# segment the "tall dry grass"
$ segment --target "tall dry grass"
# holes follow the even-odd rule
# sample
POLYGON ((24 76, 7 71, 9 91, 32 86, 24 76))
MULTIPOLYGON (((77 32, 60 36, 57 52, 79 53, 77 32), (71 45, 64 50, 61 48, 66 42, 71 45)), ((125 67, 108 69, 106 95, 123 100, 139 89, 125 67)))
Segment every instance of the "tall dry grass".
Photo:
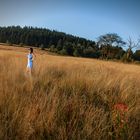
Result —
POLYGON ((32 77, 29 77, 25 71, 26 67, 26 58, 24 53, 9 51, 1 51, 0 56, 0 140, 41 140, 45 139, 52 140, 133 140, 138 140, 140 137, 139 133, 140 129, 140 67, 133 65, 126 65, 119 63, 99 61, 88 59, 63 57, 37 54, 37 56, 34 65, 34 71, 32 77), (128 106, 128 111, 124 112, 125 117, 124 121, 118 120, 118 114, 114 111, 114 105, 118 103, 122 103, 128 106))

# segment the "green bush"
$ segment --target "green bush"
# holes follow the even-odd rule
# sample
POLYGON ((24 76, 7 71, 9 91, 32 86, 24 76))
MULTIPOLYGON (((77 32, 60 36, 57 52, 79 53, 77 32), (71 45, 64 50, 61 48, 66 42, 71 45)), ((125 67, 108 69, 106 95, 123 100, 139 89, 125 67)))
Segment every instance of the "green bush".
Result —
POLYGON ((68 53, 66 49, 62 49, 59 53, 62 55, 68 55, 68 53))

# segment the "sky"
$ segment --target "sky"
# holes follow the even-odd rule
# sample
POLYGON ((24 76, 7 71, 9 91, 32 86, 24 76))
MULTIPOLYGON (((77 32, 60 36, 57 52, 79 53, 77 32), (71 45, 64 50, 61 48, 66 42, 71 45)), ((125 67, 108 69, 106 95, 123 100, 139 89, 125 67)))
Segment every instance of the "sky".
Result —
POLYGON ((55 30, 82 37, 92 40, 96 40, 99 36, 108 33, 116 33, 121 36, 125 41, 130 37, 135 40, 139 37, 140 33, 140 0, 0 0, 0 26, 7 26, 18 25, 22 26, 44 27, 53 30, 55 30))

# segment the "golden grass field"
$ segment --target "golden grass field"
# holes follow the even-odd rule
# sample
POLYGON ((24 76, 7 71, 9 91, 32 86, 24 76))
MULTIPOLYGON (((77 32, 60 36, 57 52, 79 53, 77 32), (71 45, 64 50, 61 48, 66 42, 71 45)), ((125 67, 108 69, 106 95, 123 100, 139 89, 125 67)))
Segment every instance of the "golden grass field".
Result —
POLYGON ((28 52, 27 48, 23 48, 0 45, 0 140, 76 140, 138 140, 140 137, 140 66, 136 65, 90 59, 58 56, 49 54, 45 51, 35 49, 36 57, 34 61, 34 69, 32 77, 29 77, 28 73, 26 73, 26 66, 27 60, 26 56, 28 52), (117 104, 124 104, 128 108, 122 111, 113 107, 117 104))

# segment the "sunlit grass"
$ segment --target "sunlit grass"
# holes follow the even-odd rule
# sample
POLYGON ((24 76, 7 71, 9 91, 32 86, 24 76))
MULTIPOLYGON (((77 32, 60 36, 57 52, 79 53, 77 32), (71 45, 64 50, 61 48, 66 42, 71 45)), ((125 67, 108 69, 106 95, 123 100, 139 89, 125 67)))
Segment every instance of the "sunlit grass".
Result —
POLYGON ((130 65, 126 64, 88 59, 76 58, 68 57, 52 56, 40 51, 35 50, 37 56, 34 63, 34 70, 31 78, 26 72, 26 49, 18 49, 16 51, 12 50, 0 50, 0 139, 6 140, 11 139, 15 140, 18 139, 31 140, 50 139, 87 140, 110 140, 114 139, 118 140, 125 139, 132 140, 130 139, 139 140, 140 124, 140 67, 135 65, 130 65), (128 107, 128 111, 124 112, 126 122, 123 123, 126 125, 119 125, 122 123, 117 119, 119 114, 116 113, 113 106, 120 103, 124 103, 128 107))

